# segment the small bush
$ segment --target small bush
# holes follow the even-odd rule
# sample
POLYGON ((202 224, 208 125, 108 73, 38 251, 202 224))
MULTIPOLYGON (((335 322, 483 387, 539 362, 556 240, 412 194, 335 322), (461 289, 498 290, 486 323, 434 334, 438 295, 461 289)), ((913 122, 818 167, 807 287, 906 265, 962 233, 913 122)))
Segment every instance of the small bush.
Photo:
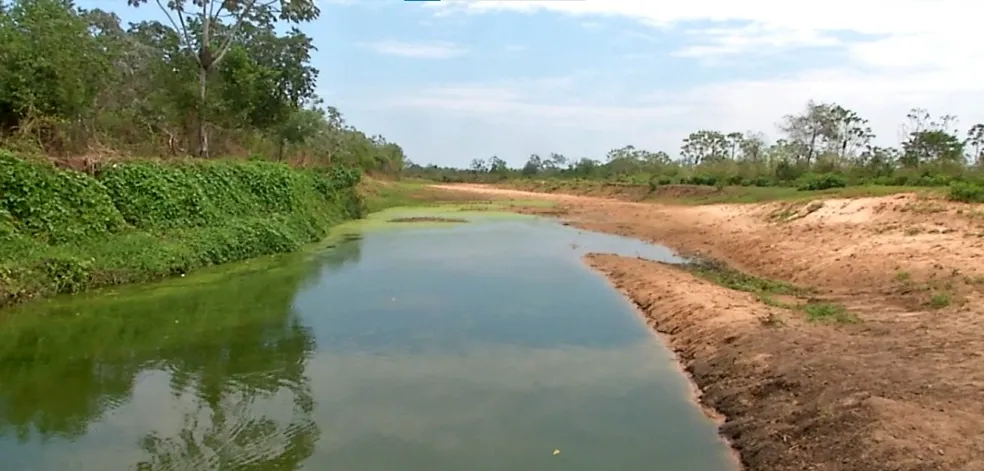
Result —
POLYGON ((948 198, 951 200, 956 201, 972 203, 984 203, 984 186, 976 183, 964 182, 952 182, 950 185, 948 198))
POLYGON ((932 296, 929 301, 929 306, 934 309, 941 309, 950 305, 952 301, 951 296, 946 293, 937 293, 932 296))
MULTIPOLYGON (((85 237, 102 236, 125 229, 125 223, 100 182, 88 175, 68 170, 59 170, 49 163, 23 160, 6 151, 0 150, 0 209, 4 214, 0 219, 8 219, 7 223, 0 220, 0 225, 17 226, 20 231, 44 243, 62 243, 85 237)), ((10 229, 0 229, 0 233, 10 229)))
POLYGON ((718 180, 715 176, 707 175, 693 175, 682 182, 686 184, 706 186, 717 186, 718 180))
POLYGON ((44 275, 48 278, 55 293, 77 293, 83 291, 88 288, 92 264, 91 260, 83 260, 77 257, 66 256, 68 257, 54 257, 46 259, 41 262, 40 267, 44 275))
POLYGON ((816 303, 809 303, 803 306, 804 311, 806 312, 809 320, 815 322, 857 323, 859 320, 856 316, 848 311, 842 305, 826 302, 818 302, 816 303))
POLYGON ((847 180, 842 176, 831 173, 825 173, 823 174, 806 174, 800 177, 797 181, 797 189, 801 191, 818 191, 836 188, 843 188, 847 186, 847 180))
POLYGON ((773 182, 767 177, 760 176, 754 178, 750 180, 751 186, 760 187, 769 187, 773 186, 773 182))

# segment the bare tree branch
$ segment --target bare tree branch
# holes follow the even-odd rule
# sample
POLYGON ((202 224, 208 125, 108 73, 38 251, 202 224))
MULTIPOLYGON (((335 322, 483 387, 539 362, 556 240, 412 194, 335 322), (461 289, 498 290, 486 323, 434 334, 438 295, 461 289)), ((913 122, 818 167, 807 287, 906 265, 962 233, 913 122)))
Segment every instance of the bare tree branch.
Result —
POLYGON ((211 17, 211 21, 216 22, 218 21, 225 5, 225 1, 219 0, 219 3, 218 8, 215 9, 211 17))
MULTIPOLYGON (((251 0, 250 2, 240 13, 235 24, 224 42, 220 47, 216 57, 213 62, 213 66, 219 63, 231 47, 232 42, 237 34, 239 29, 243 23, 248 12, 253 9, 254 5, 256 4, 256 0, 251 0)), ((277 2, 279 0, 271 0, 271 1, 258 7, 260 8, 265 8, 277 2)))

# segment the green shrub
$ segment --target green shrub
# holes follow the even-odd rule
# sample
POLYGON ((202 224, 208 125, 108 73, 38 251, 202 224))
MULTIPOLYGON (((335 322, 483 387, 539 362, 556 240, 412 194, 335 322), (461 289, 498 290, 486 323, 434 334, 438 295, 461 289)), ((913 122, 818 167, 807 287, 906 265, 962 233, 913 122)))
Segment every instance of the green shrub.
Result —
POLYGON ((966 182, 952 182, 950 185, 948 198, 951 200, 956 201, 972 203, 984 203, 984 186, 976 183, 966 182))
POLYGON ((92 260, 83 260, 77 257, 71 256, 53 257, 44 259, 40 264, 39 268, 51 283, 54 293, 75 293, 83 291, 88 287, 92 265, 92 260))
POLYGON ((836 174, 830 173, 818 174, 808 173, 801 176, 797 181, 797 189, 801 191, 817 191, 835 188, 843 188, 847 186, 847 182, 844 177, 836 174))
POLYGON ((45 243, 61 243, 85 237, 101 236, 125 229, 125 224, 108 196, 104 187, 95 179, 88 175, 68 170, 59 170, 47 162, 33 162, 20 159, 8 152, 0 150, 0 210, 14 220, 0 223, 9 227, 0 230, 0 235, 14 225, 21 231, 45 243))
POLYGON ((690 177, 683 180, 682 183, 694 185, 711 186, 716 186, 718 181, 717 177, 710 175, 694 175, 690 177))
POLYGON ((750 180, 751 186, 760 187, 769 187, 773 186, 773 182, 769 178, 761 176, 759 176, 750 180))

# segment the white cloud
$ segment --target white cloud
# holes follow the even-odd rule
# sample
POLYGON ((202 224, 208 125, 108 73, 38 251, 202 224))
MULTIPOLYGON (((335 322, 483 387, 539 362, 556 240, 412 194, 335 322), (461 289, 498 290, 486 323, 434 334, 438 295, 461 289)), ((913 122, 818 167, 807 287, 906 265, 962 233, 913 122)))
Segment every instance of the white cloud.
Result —
POLYGON ((693 29, 688 31, 688 36, 704 38, 707 42, 703 44, 687 46, 675 52, 676 56, 702 58, 744 54, 767 54, 805 47, 818 47, 843 45, 842 41, 833 36, 810 30, 793 30, 755 23, 751 23, 742 27, 725 28, 721 27, 693 29))
MULTIPOLYGON (((614 106, 613 101, 572 104, 547 100, 537 94, 515 89, 509 100, 493 100, 488 97, 455 98, 454 103, 426 93, 405 104, 462 111, 470 109, 487 114, 523 114, 568 125, 573 121, 589 126, 639 128, 639 119, 652 128, 715 128, 774 130, 774 123, 784 114, 797 111, 810 99, 839 102, 868 116, 886 139, 896 140, 895 128, 910 107, 925 107, 936 113, 956 113, 965 125, 984 119, 984 109, 976 105, 984 98, 984 44, 978 37, 976 24, 984 11, 984 3, 974 0, 901 0, 889 3, 870 0, 831 0, 824 2, 802 2, 695 0, 684 2, 645 2, 634 0, 528 2, 520 1, 442 2, 430 5, 446 14, 459 13, 480 14, 493 11, 550 11, 579 17, 587 24, 608 16, 631 19, 654 29, 653 34, 673 33, 673 39, 686 41, 686 45, 676 50, 674 56, 701 60, 729 58, 724 64, 734 64, 751 55, 760 56, 780 52, 793 53, 804 48, 825 47, 839 51, 844 60, 838 65, 754 80, 731 80, 709 85, 697 85, 680 93, 668 94, 655 88, 648 103, 634 106, 614 106), (595 120, 572 118, 573 112, 599 118, 595 120)), ((578 96, 596 88, 598 83, 583 83, 569 95, 578 96)))
POLYGON ((381 54, 412 58, 425 59, 447 59, 460 56, 466 53, 467 49, 455 43, 442 41, 436 42, 410 42, 391 40, 383 40, 370 43, 365 43, 361 45, 381 54))
POLYGON ((387 98, 382 106, 421 110, 425 112, 440 112, 458 115, 481 116, 483 120, 514 124, 525 123, 538 127, 552 126, 577 129, 622 129, 629 123, 644 123, 681 117, 688 111, 688 104, 664 102, 655 104, 636 96, 626 100, 604 87, 610 77, 602 73, 584 71, 562 76, 502 80, 486 83, 440 84, 387 98), (615 101, 636 103, 631 105, 615 104, 615 101), (586 92, 586 84, 590 84, 591 93, 586 92))
MULTIPOLYGON (((775 124, 786 114, 800 111, 808 100, 833 101, 853 109, 870 120, 881 145, 897 145, 899 127, 909 109, 922 106, 935 114, 957 114, 963 130, 984 117, 984 42, 978 40, 976 23, 984 12, 984 3, 974 0, 900 0, 892 3, 869 0, 830 0, 826 2, 776 2, 771 0, 659 2, 630 0, 556 1, 541 2, 503 1, 427 3, 443 16, 477 15, 495 11, 533 12, 546 11, 577 17, 584 28, 602 28, 606 19, 619 18, 636 21, 641 28, 621 28, 621 35, 646 47, 680 44, 671 54, 677 59, 718 66, 717 74, 736 64, 734 77, 708 84, 706 78, 682 90, 663 89, 658 75, 673 71, 611 70, 552 77, 473 83, 435 84, 432 88, 410 91, 379 104, 423 121, 459 123, 453 137, 419 128, 420 140, 411 135, 406 147, 419 160, 451 161, 496 153, 511 161, 533 152, 558 152, 599 157, 613 147, 629 144, 675 153, 684 135, 696 129, 759 130, 777 138, 775 124), (620 77, 627 73, 655 74, 650 89, 631 89, 620 77), (825 48, 824 63, 813 62, 806 49, 825 48), (797 63, 791 70, 776 60, 763 60, 779 53, 797 63), (756 68, 749 74, 752 59, 756 68)), ((643 60, 661 52, 643 49, 623 56, 643 60)), ((640 66, 629 60, 627 68, 640 66)))
POLYGON ((721 26, 712 29, 696 28, 695 32, 712 31, 702 49, 686 49, 684 54, 737 53, 755 51, 763 45, 829 45, 835 43, 834 33, 847 32, 869 35, 909 38, 893 46, 904 47, 916 39, 928 50, 942 50, 954 46, 964 49, 984 50, 984 44, 975 40, 977 19, 984 10, 984 4, 975 0, 898 0, 890 4, 873 0, 831 0, 823 2, 776 2, 772 0, 727 1, 723 0, 692 0, 684 2, 643 2, 635 0, 608 0, 604 1, 561 1, 539 2, 517 1, 443 2, 429 5, 446 13, 454 10, 476 13, 505 10, 524 12, 544 10, 586 17, 609 16, 631 18, 653 27, 664 28, 698 22, 713 22, 721 26))
MULTIPOLYGON (((421 90, 390 100, 386 106, 412 110, 425 121, 431 116, 478 118, 486 124, 457 130, 458 137, 482 143, 492 152, 517 159, 532 152, 558 151, 570 155, 602 156, 608 149, 627 144, 675 154, 683 137, 697 129, 717 129, 727 131, 761 130, 771 137, 777 137, 776 124, 785 114, 799 112, 810 98, 844 104, 870 119, 880 145, 897 145, 898 129, 910 107, 927 107, 935 114, 952 113, 960 117, 963 128, 984 119, 979 103, 984 102, 984 86, 971 79, 955 79, 938 72, 909 73, 905 79, 886 72, 867 72, 848 69, 815 69, 794 74, 755 80, 737 80, 701 85, 676 93, 657 90, 646 96, 605 96, 599 99, 575 98, 600 86, 603 78, 592 81, 552 79, 463 86, 445 85, 421 90), (549 90, 562 90, 563 83, 569 92, 550 95, 549 90), (511 142, 522 135, 522 144, 511 142)), ((431 154, 415 143, 409 148, 415 155, 431 154)))

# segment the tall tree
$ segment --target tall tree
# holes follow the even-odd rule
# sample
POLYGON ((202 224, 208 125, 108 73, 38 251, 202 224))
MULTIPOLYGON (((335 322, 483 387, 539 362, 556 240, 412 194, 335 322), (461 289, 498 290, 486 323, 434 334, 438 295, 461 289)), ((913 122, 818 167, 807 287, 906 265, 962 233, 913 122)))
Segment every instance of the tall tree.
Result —
MULTIPOLYGON (((234 42, 242 38, 241 31, 244 25, 256 28, 268 28, 279 21, 294 23, 309 21, 318 17, 320 11, 313 0, 165 0, 155 0, 174 29, 179 32, 179 40, 184 51, 193 56, 198 68, 198 155, 206 158, 210 152, 206 126, 207 86, 210 73, 217 68, 232 48, 234 42)), ((137 7, 149 0, 127 0, 128 4, 137 7)))
POLYGON ((764 156, 767 146, 764 134, 748 131, 741 141, 740 147, 742 159, 754 163, 760 163, 764 160, 764 156))
POLYGON ((984 124, 979 123, 974 125, 968 130, 966 144, 970 146, 972 152, 970 160, 976 165, 984 164, 984 124))
POLYGON ((796 158, 804 161, 809 165, 818 155, 820 149, 825 147, 827 140, 834 138, 836 125, 833 111, 836 105, 824 103, 817 103, 811 100, 807 104, 806 109, 799 114, 785 116, 779 128, 786 136, 786 141, 799 147, 796 158))
POLYGON ((538 174, 542 170, 543 166, 543 161, 539 155, 535 154, 531 154, 528 160, 524 166, 521 172, 524 176, 532 176, 538 174))
POLYGON ((742 143, 744 138, 744 134, 737 132, 730 132, 725 137, 729 151, 729 158, 734 161, 738 152, 741 148, 742 143))
POLYGON ((856 112, 835 104, 829 109, 830 128, 829 137, 832 145, 836 146, 833 150, 839 158, 846 158, 865 148, 874 136, 867 119, 861 118, 856 112))
POLYGON ((926 109, 915 108, 907 116, 908 122, 903 129, 909 130, 906 140, 902 143, 903 153, 899 160, 906 167, 916 167, 923 164, 933 163, 940 164, 963 164, 964 156, 964 142, 959 139, 954 128, 956 117, 949 115, 943 115, 934 119, 926 109))
POLYGON ((489 171, 489 167, 483 159, 478 158, 474 158, 471 162, 469 169, 476 174, 481 173, 486 173, 489 171))
POLYGON ((726 135, 717 131, 701 130, 692 133, 684 139, 681 149, 681 155, 685 160, 693 165, 699 165, 706 163, 727 159, 729 155, 730 146, 726 135))
POLYGON ((89 32, 89 22, 80 12, 60 0, 22 0, 12 4, 0 14, 0 126, 7 128, 24 127, 27 116, 66 119, 78 119, 87 115, 103 86, 116 72, 109 55, 104 53, 101 42, 89 32))

